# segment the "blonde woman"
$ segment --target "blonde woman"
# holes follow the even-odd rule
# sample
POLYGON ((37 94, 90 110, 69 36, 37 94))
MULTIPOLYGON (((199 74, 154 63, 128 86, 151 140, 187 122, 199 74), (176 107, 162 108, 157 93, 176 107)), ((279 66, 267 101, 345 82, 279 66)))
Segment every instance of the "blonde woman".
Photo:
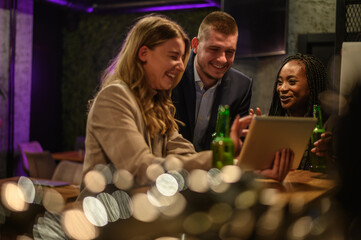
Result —
MULTIPOLYGON (((103 75, 101 88, 92 102, 88 116, 85 142, 86 150, 83 173, 84 175, 98 164, 105 164, 112 163, 116 169, 125 169, 133 175, 137 184, 143 185, 148 182, 146 171, 149 166, 160 159, 167 159, 174 156, 181 161, 185 169, 189 170, 197 168, 202 169, 211 169, 212 151, 207 151, 196 153, 192 144, 179 134, 174 116, 175 110, 171 100, 171 91, 177 85, 181 78, 190 53, 190 42, 187 36, 179 25, 164 16, 149 15, 140 19, 129 32, 121 51, 113 62, 106 70, 103 75)), ((239 135, 244 127, 251 121, 251 116, 241 119, 237 118, 233 126, 232 135, 238 152, 240 148, 239 135)), ((278 162, 287 163, 292 159, 292 154, 281 154, 278 162)), ((277 174, 271 177, 282 180, 288 169, 279 172, 277 168, 277 174)))

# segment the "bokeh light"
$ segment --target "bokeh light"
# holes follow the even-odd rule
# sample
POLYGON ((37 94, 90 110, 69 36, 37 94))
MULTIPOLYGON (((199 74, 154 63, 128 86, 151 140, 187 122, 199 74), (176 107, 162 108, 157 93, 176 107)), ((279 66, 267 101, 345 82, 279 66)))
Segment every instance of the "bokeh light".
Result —
POLYGON ((221 239, 249 239, 249 237, 252 233, 254 228, 255 222, 255 217, 251 210, 247 209, 245 210, 238 210, 233 213, 232 218, 232 219, 221 227, 220 232, 221 239))
POLYGON ((64 232, 61 227, 60 220, 60 216, 56 214, 52 214, 48 212, 46 212, 44 217, 39 217, 36 225, 34 225, 33 229, 34 239, 55 239, 59 240, 63 239, 66 240, 67 238, 64 232), (37 237, 35 236, 39 236, 39 238, 37 237))
POLYGON ((146 171, 146 176, 147 174, 148 179, 154 182, 155 182, 158 177, 159 176, 165 172, 165 171, 161 165, 157 163, 152 163, 154 164, 149 165, 146 171))
POLYGON ((167 173, 165 173, 158 176, 158 178, 156 180, 156 186, 159 192, 165 196, 173 196, 178 190, 178 183, 176 179, 171 175, 167 173))
POLYGON ((186 189, 187 187, 185 181, 185 179, 181 173, 184 173, 182 171, 180 174, 180 172, 172 170, 167 172, 169 173, 168 174, 172 175, 174 177, 178 184, 178 191, 182 191, 186 189))
POLYGON ((18 185, 20 189, 21 189, 24 194, 24 201, 28 203, 33 203, 35 198, 35 188, 33 183, 29 178, 21 176, 18 181, 18 185))
POLYGON ((305 199, 303 195, 304 194, 293 194, 289 201, 289 207, 290 213, 295 214, 301 213, 303 210, 305 206, 305 199))
POLYGON ((117 202, 119 209, 119 210, 120 216, 119 214, 120 219, 126 219, 132 216, 133 212, 133 207, 130 196, 125 192, 123 191, 118 190, 114 192, 113 191, 112 195, 117 202))
POLYGON ((63 210, 65 206, 65 202, 64 199, 61 194, 57 191, 51 188, 44 189, 43 205, 46 210, 52 213, 59 213, 63 210))
POLYGON ((143 193, 137 193, 132 197, 132 201, 134 209, 133 215, 137 220, 145 222, 150 222, 156 220, 160 213, 158 209, 154 206, 151 203, 148 199, 147 195, 143 193))
POLYGON ((206 213, 202 212, 195 212, 187 217, 183 223, 183 228, 185 229, 186 233, 197 235, 203 233, 204 233, 210 229, 212 225, 211 219, 210 218, 206 213))
POLYGON ((96 171, 97 171, 102 174, 105 180, 105 184, 111 184, 113 179, 113 173, 115 169, 114 165, 110 164, 107 165, 103 164, 98 164, 92 169, 96 171))
POLYGON ((175 217, 179 215, 183 212, 186 207, 187 202, 183 195, 179 193, 176 193, 174 196, 170 197, 172 199, 171 204, 167 205, 169 206, 164 206, 158 209, 164 215, 170 217, 175 217))
POLYGON ((294 240, 299 240, 303 239, 310 233, 312 226, 312 218, 309 216, 305 216, 300 218, 291 225, 289 229, 288 234, 289 239, 294 240))
POLYGON ((97 195, 97 198, 102 204, 105 208, 108 219, 109 222, 113 222, 117 221, 120 217, 120 210, 117 202, 115 198, 111 195, 107 193, 101 193, 97 195))
POLYGON ((261 191, 259 199, 259 202, 264 205, 270 205, 268 206, 275 205, 280 199, 279 190, 277 189, 270 188, 266 188, 261 191))
POLYGON ((262 214, 257 223, 257 234, 263 237, 267 237, 275 233, 275 232, 280 226, 282 222, 283 218, 283 209, 275 208, 270 207, 267 211, 262 214))
POLYGON ((65 232, 70 238, 75 239, 92 239, 96 238, 99 234, 99 229, 89 222, 89 221, 82 210, 78 208, 73 208, 68 210, 64 211, 62 221, 62 225, 65 232))
POLYGON ((226 221, 231 217, 232 213, 232 208, 229 204, 223 203, 218 203, 214 205, 213 205, 209 211, 209 215, 213 222, 214 223, 218 224, 222 223, 226 221))
POLYGON ((19 188, 17 184, 13 182, 5 182, 1 187, 1 199, 4 206, 10 210, 16 212, 20 212, 28 210, 29 204, 24 201, 25 198, 24 193, 21 188, 19 188))
POLYGON ((181 171, 183 167, 183 165, 182 161, 177 158, 173 156, 170 156, 165 160, 164 167, 167 171, 181 171))
POLYGON ((132 187, 134 182, 133 175, 126 170, 122 169, 120 169, 115 172, 113 176, 113 182, 116 187, 122 190, 127 190, 131 188, 132 187))
POLYGON ((249 208, 253 206, 257 203, 257 192, 253 190, 246 190, 237 195, 236 199, 235 200, 235 207, 239 209, 245 209, 249 208))
POLYGON ((106 179, 102 173, 96 170, 92 170, 87 173, 86 174, 84 178, 84 183, 86 187, 90 191, 94 193, 99 193, 103 191, 105 189, 106 185, 106 179))
POLYGON ((223 175, 223 181, 227 183, 234 183, 240 180, 242 174, 241 169, 240 167, 233 165, 227 165, 223 167, 221 171, 222 171, 223 175))
POLYGON ((191 171, 190 175, 189 175, 187 180, 189 189, 190 189, 195 192, 203 193, 209 190, 208 179, 208 174, 206 171, 199 169, 194 169, 196 170, 191 171))
POLYGON ((83 199, 83 210, 88 220, 94 225, 99 227, 104 226, 108 223, 108 218, 106 210, 104 206, 100 200, 94 197, 87 197, 83 199))

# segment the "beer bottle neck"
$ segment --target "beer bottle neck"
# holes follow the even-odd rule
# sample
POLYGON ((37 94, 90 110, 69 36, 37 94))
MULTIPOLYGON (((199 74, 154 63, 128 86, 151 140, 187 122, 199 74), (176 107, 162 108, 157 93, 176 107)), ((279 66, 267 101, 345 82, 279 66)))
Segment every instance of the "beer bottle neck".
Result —
POLYGON ((229 133, 230 129, 229 125, 230 119, 229 110, 228 106, 220 106, 219 109, 217 118, 216 131, 216 136, 221 137, 229 137, 229 133))
POLYGON ((321 107, 318 105, 314 105, 313 112, 313 117, 316 118, 317 118, 317 122, 316 127, 318 128, 322 128, 323 124, 322 119, 322 114, 321 107))

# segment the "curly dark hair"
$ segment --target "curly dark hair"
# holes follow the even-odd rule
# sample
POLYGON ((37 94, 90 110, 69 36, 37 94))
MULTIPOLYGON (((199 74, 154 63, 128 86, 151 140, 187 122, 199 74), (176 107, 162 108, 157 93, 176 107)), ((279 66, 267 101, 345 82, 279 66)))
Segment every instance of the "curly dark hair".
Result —
MULTIPOLYGON (((310 95, 307 107, 306 116, 312 117, 313 104, 314 105, 319 103, 318 95, 329 88, 327 72, 325 67, 319 58, 312 55, 297 53, 297 54, 289 56, 284 60, 277 74, 277 79, 281 70, 285 64, 293 60, 299 61, 304 64, 309 88, 310 88, 310 95)), ((286 110, 282 108, 279 96, 277 92, 277 81, 275 81, 272 101, 269 112, 269 115, 274 116, 282 116, 286 115, 286 110)))

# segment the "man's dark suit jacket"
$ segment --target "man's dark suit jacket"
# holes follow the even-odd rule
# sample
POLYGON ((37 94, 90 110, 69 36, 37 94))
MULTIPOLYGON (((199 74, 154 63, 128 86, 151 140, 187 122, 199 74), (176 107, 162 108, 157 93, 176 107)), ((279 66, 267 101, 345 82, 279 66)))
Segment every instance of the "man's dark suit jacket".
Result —
MULTIPOLYGON (((215 131, 218 109, 218 105, 230 105, 231 123, 232 123, 237 114, 244 116, 249 114, 249 110, 252 91, 252 80, 248 77, 234 68, 230 68, 223 77, 221 83, 216 89, 214 101, 211 112, 211 117, 207 128, 206 133, 203 137, 200 145, 202 149, 197 149, 198 151, 209 150, 212 139, 212 135, 215 131)), ((191 54, 189 61, 181 81, 173 90, 172 97, 173 103, 176 108, 176 113, 175 118, 183 122, 185 126, 179 125, 179 131, 183 136, 185 138, 192 142, 194 133, 195 122, 196 93, 194 75, 194 54, 191 54)))

